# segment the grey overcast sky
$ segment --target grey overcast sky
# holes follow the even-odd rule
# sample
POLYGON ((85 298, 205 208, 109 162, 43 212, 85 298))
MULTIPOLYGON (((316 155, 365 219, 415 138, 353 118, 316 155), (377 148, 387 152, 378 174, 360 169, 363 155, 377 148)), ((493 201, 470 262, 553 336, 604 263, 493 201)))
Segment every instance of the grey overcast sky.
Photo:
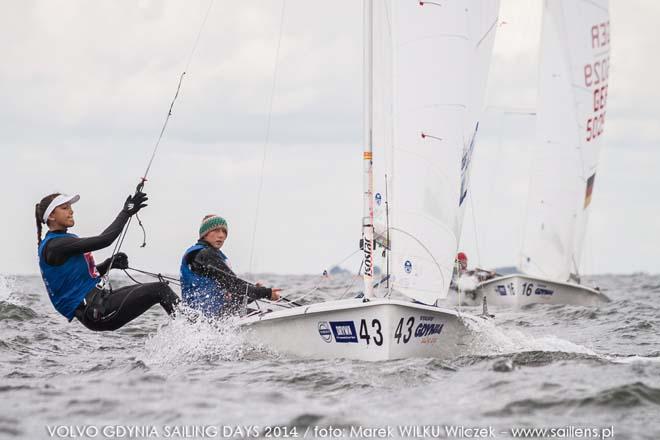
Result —
MULTIPOLYGON (((3 250, 0 254, 0 274, 37 273, 34 204, 50 192, 80 193, 82 199, 75 207, 77 226, 71 231, 84 236, 98 233, 110 223, 144 171, 168 107, 206 11, 209 0, 169 1, 4 1, 0 21, 0 184, 5 212, 0 216, 3 250)), ((287 0, 278 66, 253 265, 253 272, 318 273, 353 253, 360 237, 362 118, 362 7, 360 1, 287 0)), ((135 267, 176 274, 182 251, 195 241, 198 224, 205 213, 217 213, 229 219, 230 235, 225 248, 238 272, 248 272, 258 186, 267 126, 282 3, 278 0, 242 2, 215 0, 146 186, 151 202, 142 217, 147 229, 148 246, 140 250, 141 232, 133 226, 124 247, 135 267)), ((660 3, 652 0, 611 0, 612 62, 606 130, 595 187, 583 269, 586 273, 660 272, 660 178, 657 171, 660 166, 660 89, 657 85, 660 3)), ((503 114, 502 108, 534 108, 540 0, 503 0, 499 30, 486 102, 487 108, 473 162, 471 202, 466 213, 462 245, 474 263, 490 267, 515 263, 520 239, 534 121, 528 116, 503 114)), ((108 250, 97 252, 97 261, 110 254, 108 250)), ((344 266, 357 269, 355 258, 344 266)))

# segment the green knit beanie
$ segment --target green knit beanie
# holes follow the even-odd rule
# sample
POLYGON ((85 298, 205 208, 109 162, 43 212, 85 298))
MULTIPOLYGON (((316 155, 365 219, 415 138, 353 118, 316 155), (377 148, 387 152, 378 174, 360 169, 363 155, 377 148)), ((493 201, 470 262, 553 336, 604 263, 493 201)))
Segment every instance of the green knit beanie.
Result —
POLYGON ((223 229, 227 232, 227 223, 225 219, 219 216, 215 215, 207 215, 203 220, 200 226, 199 231, 199 237, 200 239, 209 232, 216 229, 223 229))

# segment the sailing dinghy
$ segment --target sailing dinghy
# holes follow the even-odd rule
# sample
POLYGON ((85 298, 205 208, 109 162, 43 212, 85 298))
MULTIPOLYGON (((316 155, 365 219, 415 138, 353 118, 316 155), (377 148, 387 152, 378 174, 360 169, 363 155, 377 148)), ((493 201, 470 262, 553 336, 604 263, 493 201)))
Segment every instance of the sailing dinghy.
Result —
POLYGON ((520 273, 497 277, 477 284, 475 292, 468 292, 465 298, 480 304, 484 296, 490 305, 518 307, 530 304, 564 304, 590 306, 609 301, 600 291, 580 284, 579 265, 581 259, 600 146, 602 141, 607 99, 610 44, 608 0, 545 0, 543 4, 543 19, 541 36, 536 148, 533 153, 527 217, 519 263, 520 273))
POLYGON ((454 310, 437 306, 437 301, 447 295, 463 220, 464 202, 469 183, 470 164, 478 129, 497 20, 499 2, 475 0, 431 2, 393 0, 376 2, 365 0, 365 132, 362 233, 364 294, 356 298, 286 308, 262 306, 239 321, 249 340, 285 354, 316 358, 346 358, 372 361, 413 357, 451 358, 463 352, 471 335, 469 323, 480 318, 460 314, 454 310), (384 280, 375 279, 375 265, 388 269, 384 280), (405 300, 393 299, 392 292, 403 293, 405 300))

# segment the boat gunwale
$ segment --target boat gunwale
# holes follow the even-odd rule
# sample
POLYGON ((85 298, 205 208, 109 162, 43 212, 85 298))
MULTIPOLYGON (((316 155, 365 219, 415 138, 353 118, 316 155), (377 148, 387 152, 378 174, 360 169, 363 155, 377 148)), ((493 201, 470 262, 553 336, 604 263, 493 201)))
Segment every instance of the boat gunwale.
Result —
POLYGON ((336 300, 295 307, 289 309, 273 311, 257 315, 250 316, 242 319, 238 324, 248 326, 263 321, 270 321, 294 317, 313 315, 327 312, 353 310, 362 308, 392 305, 442 314, 449 315, 460 320, 468 319, 477 320, 477 315, 460 313, 459 311, 445 307, 435 306, 396 299, 374 298, 364 302, 362 297, 344 300, 336 300), (340 309, 335 309, 322 306, 337 303, 344 304, 348 306, 340 309))

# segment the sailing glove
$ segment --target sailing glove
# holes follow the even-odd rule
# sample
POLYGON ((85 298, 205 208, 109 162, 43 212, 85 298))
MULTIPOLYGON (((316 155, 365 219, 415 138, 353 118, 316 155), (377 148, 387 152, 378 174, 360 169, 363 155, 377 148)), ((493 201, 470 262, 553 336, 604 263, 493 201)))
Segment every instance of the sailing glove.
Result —
POLYGON ((128 269, 129 265, 128 258, 126 254, 122 252, 118 252, 114 257, 112 268, 116 269, 120 269, 123 270, 128 269))
POLYGON ((123 211, 131 216, 137 213, 141 209, 147 206, 145 202, 149 199, 146 194, 142 192, 137 192, 132 196, 128 196, 124 205, 123 211))

